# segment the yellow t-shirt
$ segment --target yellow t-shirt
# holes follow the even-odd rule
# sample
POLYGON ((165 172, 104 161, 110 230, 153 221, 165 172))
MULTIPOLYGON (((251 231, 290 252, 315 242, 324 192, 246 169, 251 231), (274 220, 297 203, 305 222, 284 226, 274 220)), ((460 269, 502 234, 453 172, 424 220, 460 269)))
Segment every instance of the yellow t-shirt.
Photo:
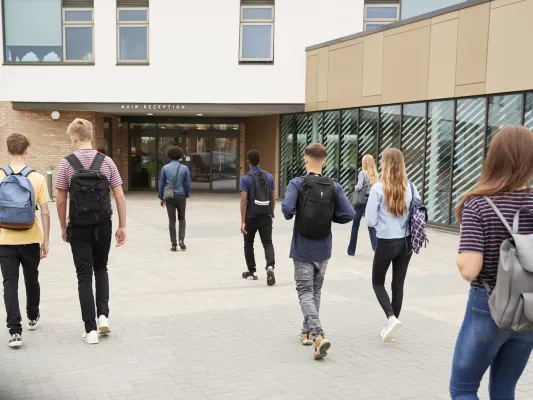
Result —
MULTIPOLYGON (((20 245, 37 243, 42 244, 43 240, 43 235, 39 226, 38 220, 36 215, 33 227, 28 230, 18 230, 0 229, 0 245, 20 245)), ((34 191, 36 202, 38 205, 47 204, 50 200, 44 176, 34 171, 30 173, 27 177, 32 184, 34 191)), ((6 177, 4 171, 0 169, 0 181, 6 177)), ((13 168, 14 173, 19 173, 24 167, 13 168)))

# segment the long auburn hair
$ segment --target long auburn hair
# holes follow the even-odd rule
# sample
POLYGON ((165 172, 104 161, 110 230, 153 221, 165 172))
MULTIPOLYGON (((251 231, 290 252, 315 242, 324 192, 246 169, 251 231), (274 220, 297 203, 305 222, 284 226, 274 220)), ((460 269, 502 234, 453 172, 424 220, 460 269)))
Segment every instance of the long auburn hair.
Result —
POLYGON ((522 126, 508 126, 501 129, 492 140, 485 160, 483 166, 481 175, 477 184, 474 189, 464 195, 462 199, 456 207, 456 215, 458 220, 462 223, 462 212, 465 202, 472 197, 477 196, 490 196, 499 193, 509 192, 529 185, 529 181, 533 175, 533 132, 522 126))
POLYGON ((367 174, 371 183, 371 185, 373 185, 378 182, 379 176, 377 170, 376 163, 373 156, 369 154, 366 154, 362 159, 362 171, 367 174))
POLYGON ((384 195, 388 210, 389 215, 400 217, 405 215, 407 211, 406 194, 407 183, 408 183, 403 154, 401 151, 395 148, 387 148, 382 154, 382 171, 381 180, 383 184, 384 195))

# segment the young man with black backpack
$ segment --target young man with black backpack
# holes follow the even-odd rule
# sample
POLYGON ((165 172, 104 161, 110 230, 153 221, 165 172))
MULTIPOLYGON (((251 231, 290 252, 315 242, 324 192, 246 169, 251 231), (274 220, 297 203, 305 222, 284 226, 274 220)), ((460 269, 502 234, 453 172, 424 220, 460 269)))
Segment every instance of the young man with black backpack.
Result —
POLYGON ((22 329, 18 295, 19 276, 20 266, 22 266, 26 290, 26 302, 27 326, 28 330, 36 330, 40 319, 40 301, 39 268, 40 260, 47 257, 49 246, 50 218, 48 204, 50 200, 45 178, 25 165, 25 160, 30 142, 23 134, 14 133, 7 137, 7 147, 11 160, 10 165, 0 169, 0 201, 2 205, 0 209, 0 262, 3 279, 5 308, 7 316, 6 320, 10 335, 9 345, 12 349, 22 347, 22 329), (35 213, 37 208, 40 209, 43 231, 41 232, 35 213))
POLYGON ((67 132, 76 151, 61 161, 57 172, 56 187, 58 191, 57 208, 62 231, 62 240, 70 243, 78 279, 79 296, 83 320, 85 324, 85 332, 82 337, 89 344, 98 344, 98 334, 110 334, 109 317, 109 285, 107 265, 112 235, 112 210, 110 194, 110 187, 114 194, 119 220, 119 226, 115 234, 116 246, 122 246, 126 239, 126 207, 121 178, 115 163, 109 158, 92 148, 93 126, 88 120, 76 119, 69 126, 67 132), (96 299, 96 315, 92 284, 93 271, 95 277, 96 299), (67 226, 67 194, 70 194, 69 217, 67 226), (98 327, 96 322, 98 316, 98 327))
POLYGON ((260 153, 256 150, 250 150, 247 154, 247 160, 250 168, 250 172, 241 178, 240 185, 241 203, 240 201, 241 219, 241 232, 244 236, 244 252, 248 270, 242 273, 242 278, 247 279, 258 280, 254 252, 254 240, 258 231, 265 251, 267 278, 267 283, 270 287, 275 284, 275 277, 274 273, 275 263, 275 256, 272 238, 272 229, 275 205, 274 188, 275 190, 273 176, 259 167, 261 158, 260 153))
POLYGON ((326 160, 326 148, 321 144, 315 143, 307 146, 304 152, 304 159, 307 175, 303 177, 298 177, 291 180, 287 187, 285 199, 282 204, 282 211, 286 219, 291 219, 296 216, 290 253, 295 269, 294 273, 297 291, 304 319, 302 331, 300 335, 303 345, 314 345, 314 359, 320 359, 326 356, 331 344, 325 337, 319 317, 321 290, 328 262, 331 256, 332 246, 331 222, 343 224, 348 223, 354 219, 355 213, 342 187, 330 178, 322 176, 322 170, 326 160))

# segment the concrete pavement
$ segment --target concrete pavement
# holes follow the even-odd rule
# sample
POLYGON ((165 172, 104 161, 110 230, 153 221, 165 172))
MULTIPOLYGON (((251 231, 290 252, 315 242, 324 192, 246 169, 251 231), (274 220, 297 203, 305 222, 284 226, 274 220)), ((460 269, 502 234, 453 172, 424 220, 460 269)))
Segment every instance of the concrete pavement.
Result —
MULTIPOLYGON (((335 399, 446 399, 453 348, 466 303, 468 286, 459 276, 454 265, 458 236, 431 231, 429 248, 413 258, 407 278, 402 316, 403 327, 394 344, 383 345, 378 334, 386 321, 372 290, 371 279, 372 253, 366 229, 362 226, 356 258, 344 256, 351 226, 335 226, 333 255, 323 288, 321 316, 326 333, 333 344, 328 358, 320 362, 313 361, 311 348, 302 346, 297 339, 302 319, 294 287, 292 262, 288 257, 292 226, 278 211, 274 226, 274 242, 277 258, 275 287, 267 287, 264 269, 259 271, 260 281, 244 281, 240 275, 245 269, 242 237, 239 231, 239 201, 237 195, 194 194, 187 206, 187 252, 170 253, 166 214, 153 194, 128 194, 128 240, 125 247, 112 249, 109 265, 111 287, 110 318, 112 334, 93 347, 81 341, 83 327, 77 294, 77 282, 69 246, 61 242, 56 213, 53 209, 51 254, 41 265, 42 319, 38 330, 23 333, 24 347, 20 350, 9 350, 7 329, 0 330, 0 399, 260 399, 264 400, 335 399)), ((533 399, 533 368, 530 364, 522 377, 517 394, 517 399, 533 399)), ((258 265, 263 265, 262 248, 257 237, 256 254, 258 265)), ((19 294, 21 305, 25 304, 23 278, 19 294)), ((487 399, 486 380, 480 396, 487 399)), ((0 319, 5 321, 5 313, 2 307, 0 319)))

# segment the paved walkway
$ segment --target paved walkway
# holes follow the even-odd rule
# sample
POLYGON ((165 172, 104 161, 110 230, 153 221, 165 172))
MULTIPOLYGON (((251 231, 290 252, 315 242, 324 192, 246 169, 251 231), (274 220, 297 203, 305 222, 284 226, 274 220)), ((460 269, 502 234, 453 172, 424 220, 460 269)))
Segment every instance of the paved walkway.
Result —
MULTIPOLYGON (((170 253, 166 215, 153 194, 130 194, 128 198, 128 241, 125 247, 112 250, 110 261, 112 334, 93 347, 80 340, 83 329, 78 302, 76 277, 68 245, 60 243, 57 219, 54 211, 51 252, 40 268, 42 289, 42 324, 37 331, 24 333, 24 347, 19 351, 7 348, 8 335, 6 329, 1 332, 0 399, 270 399, 375 399, 447 399, 447 388, 453 347, 464 310, 468 286, 459 277, 454 262, 458 236, 431 232, 429 249, 413 259, 408 275, 402 320, 404 325, 395 344, 384 345, 378 335, 385 321, 371 287, 371 251, 367 234, 361 229, 359 254, 354 258, 344 257, 350 226, 336 226, 334 232, 334 255, 330 263, 323 291, 321 314, 325 330, 333 344, 329 357, 321 362, 313 361, 311 349, 300 345, 296 336, 302 320, 294 287, 291 262, 288 258, 292 224, 277 216, 274 235, 277 258, 277 285, 267 288, 263 269, 259 281, 245 281, 240 276, 245 267, 239 224, 238 195, 195 195, 188 204, 187 252, 170 253)), ((533 367, 529 366, 518 389, 517 399, 533 399, 533 367)), ((25 303, 23 286, 21 286, 21 304, 25 303)), ((485 382, 481 397, 487 399, 485 382)), ((0 320, 6 319, 2 308, 0 320)))

